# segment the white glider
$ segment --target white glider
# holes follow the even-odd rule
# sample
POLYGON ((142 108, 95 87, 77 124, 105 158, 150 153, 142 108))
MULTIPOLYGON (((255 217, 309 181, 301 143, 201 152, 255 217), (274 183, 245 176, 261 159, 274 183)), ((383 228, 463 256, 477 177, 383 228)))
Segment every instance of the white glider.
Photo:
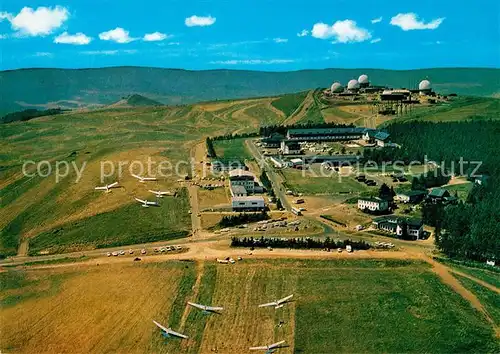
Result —
POLYGON ((114 183, 103 186, 95 187, 95 190, 105 190, 107 194, 109 191, 110 193, 110 189, 115 187, 118 186, 118 182, 114 182, 114 183))
POLYGON ((168 191, 161 191, 147 190, 150 192, 156 195, 156 197, 161 198, 166 195, 172 195, 172 193, 168 191))
POLYGON ((189 337, 185 335, 174 331, 170 328, 167 328, 157 322, 153 320, 153 323, 158 327, 161 329, 163 335, 167 337, 171 336, 170 335, 185 339, 186 339, 189 337))
POLYGON ((144 207, 155 206, 159 206, 159 204, 158 203, 153 201, 152 203, 152 201, 142 200, 138 198, 135 198, 135 200, 141 203, 142 203, 143 208, 144 207))
POLYGON ((189 305, 202 310, 205 312, 212 312, 221 311, 224 309, 221 307, 215 307, 198 304, 190 302, 188 302, 188 306, 189 305))
POLYGON ((155 181, 158 179, 154 177, 144 177, 133 174, 130 174, 134 177, 138 179, 139 179, 140 182, 143 183, 147 181, 155 181))
POLYGON ((266 350, 266 353, 273 353, 276 348, 277 350, 280 346, 286 342, 284 340, 273 344, 272 344, 264 346, 252 347, 249 348, 249 350, 266 350))
POLYGON ((259 307, 268 307, 273 306, 277 309, 283 307, 283 305, 289 301, 293 296, 293 294, 278 300, 276 300, 273 302, 268 303, 259 305, 259 307))

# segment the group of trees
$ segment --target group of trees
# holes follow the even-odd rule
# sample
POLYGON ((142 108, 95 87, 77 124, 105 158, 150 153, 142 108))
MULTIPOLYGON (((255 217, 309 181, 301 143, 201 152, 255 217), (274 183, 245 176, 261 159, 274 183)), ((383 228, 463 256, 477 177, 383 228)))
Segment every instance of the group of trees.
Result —
POLYGON ((267 220, 270 218, 267 212, 263 211, 259 213, 241 213, 237 215, 224 215, 218 225, 223 228, 235 226, 244 224, 263 220, 267 220))
POLYGON ((452 206, 438 203, 424 203, 422 209, 424 222, 436 228, 436 244, 441 251, 451 257, 482 261, 490 259, 500 260, 500 155, 497 150, 500 143, 500 121, 475 120, 473 121, 437 123, 423 122, 395 123, 386 127, 393 141, 401 144, 401 148, 388 150, 394 160, 402 157, 412 160, 425 161, 435 161, 442 167, 437 175, 433 171, 411 182, 414 189, 427 188, 447 183, 450 174, 463 175, 473 180, 475 176, 486 175, 490 176, 486 183, 474 186, 465 202, 460 201, 452 206))
POLYGON ((334 240, 327 236, 324 240, 308 238, 264 238, 263 236, 259 238, 248 237, 241 238, 233 237, 231 240, 231 247, 248 247, 265 248, 269 247, 276 248, 307 249, 329 249, 344 248, 348 245, 351 245, 353 249, 366 250, 371 247, 366 241, 340 240, 334 240))
POLYGON ((66 111, 59 108, 42 110, 32 109, 28 109, 21 111, 10 113, 0 118, 0 123, 8 123, 18 121, 27 121, 38 117, 54 115, 60 114, 66 111))
POLYGON ((250 132, 248 133, 239 133, 227 134, 213 137, 212 140, 226 140, 244 138, 248 138, 260 136, 258 132, 250 132))
POLYGON ((215 158, 217 157, 214 146, 213 145, 212 139, 209 137, 206 138, 206 143, 207 157, 211 158, 215 158))
POLYGON ((442 186, 448 183, 451 177, 439 168, 436 169, 422 174, 418 177, 414 177, 412 180, 412 190, 424 190, 430 188, 442 186))
POLYGON ((466 202, 461 202, 455 205, 451 205, 444 207, 435 206, 436 240, 436 245, 446 254, 452 257, 481 261, 490 260, 500 260, 500 191, 498 179, 485 186, 476 185, 471 192, 466 202))

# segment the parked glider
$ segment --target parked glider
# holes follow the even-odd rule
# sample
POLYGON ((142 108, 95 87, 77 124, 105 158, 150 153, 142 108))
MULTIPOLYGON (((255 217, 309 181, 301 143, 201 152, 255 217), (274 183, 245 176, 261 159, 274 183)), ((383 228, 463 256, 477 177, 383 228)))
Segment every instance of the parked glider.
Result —
POLYGON ((162 333, 163 336, 169 338, 167 337, 173 336, 181 338, 186 339, 189 337, 185 335, 174 331, 171 328, 167 328, 165 327, 159 323, 153 320, 153 323, 158 327, 161 329, 162 333))
POLYGON ((143 183, 147 181, 155 181, 158 179, 155 177, 144 177, 133 174, 130 174, 134 177, 138 179, 139 179, 140 182, 143 183))
POLYGON ((105 190, 107 194, 109 191, 110 193, 110 189, 118 186, 118 182, 114 182, 114 183, 103 186, 95 187, 95 190, 105 190))
POLYGON ((278 308, 284 307, 282 306, 289 301, 293 296, 293 294, 278 300, 276 300, 273 302, 268 303, 259 305, 259 307, 269 307, 273 306, 277 309, 278 308))
POLYGON ((172 195, 172 193, 168 191, 161 191, 147 190, 150 192, 156 195, 156 197, 161 198, 166 195, 172 195))
POLYGON ((188 302, 188 306, 189 305, 202 310, 207 313, 210 312, 214 312, 221 311, 224 309, 221 307, 215 307, 198 304, 190 302, 188 302))
POLYGON ((158 203, 154 201, 150 201, 144 200, 137 198, 135 198, 135 200, 141 203, 143 207, 155 206, 159 206, 159 204, 158 203))
POLYGON ((275 352, 275 350, 281 347, 285 342, 284 340, 273 344, 272 344, 264 346, 252 347, 248 348, 251 350, 265 350, 266 352, 266 354, 270 354, 275 352))

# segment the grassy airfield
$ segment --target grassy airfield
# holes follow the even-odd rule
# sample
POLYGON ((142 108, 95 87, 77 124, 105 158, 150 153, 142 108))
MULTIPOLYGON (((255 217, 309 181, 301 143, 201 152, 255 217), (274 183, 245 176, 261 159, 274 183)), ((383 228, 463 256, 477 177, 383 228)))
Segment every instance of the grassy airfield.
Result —
POLYGON ((216 349, 220 353, 245 353, 250 346, 285 340, 290 347, 280 349, 280 353, 375 352, 492 352, 498 350, 490 324, 463 299, 440 281, 427 264, 400 260, 333 260, 329 261, 283 260, 246 260, 231 266, 212 263, 174 262, 143 264, 102 264, 98 267, 74 265, 50 269, 10 270, 0 274, 0 296, 3 327, 1 335, 2 348, 10 352, 102 352, 209 353, 216 349), (189 335, 189 340, 170 339, 166 342, 152 323, 153 319, 189 335), (205 315, 200 311, 185 307, 187 300, 225 307, 221 315, 205 315), (280 309, 258 307, 256 305, 294 293, 294 300, 280 309))
MULTIPOLYGON (((190 227, 186 195, 181 192, 178 198, 163 198, 161 208, 142 209, 133 197, 154 199, 147 189, 180 190, 177 174, 143 185, 129 175, 128 169, 132 160, 147 162, 148 158, 157 163, 166 159, 174 165, 180 161, 188 161, 191 147, 211 135, 252 132, 264 125, 331 121, 360 124, 369 113, 363 105, 343 103, 329 108, 319 97, 321 91, 315 90, 276 97, 208 102, 184 106, 136 107, 109 107, 91 111, 79 110, 55 116, 2 125, 2 150, 0 157, 0 255, 27 254, 68 251, 178 237, 186 234, 190 227), (53 174, 46 178, 22 176, 21 165, 27 160, 37 161, 48 160, 53 170, 56 161, 67 161, 70 165, 67 175, 57 183, 53 174), (122 177, 118 179, 118 172, 109 175, 103 182, 99 181, 101 161, 110 161, 117 170, 119 161, 125 161, 122 177), (95 186, 113 182, 117 179, 122 187, 108 194, 93 190, 95 186), (76 168, 80 170, 86 164, 78 184, 76 168), (178 206, 178 212, 172 214, 172 206, 178 206)), ((494 112, 498 112, 498 100, 485 98, 460 98, 446 107, 422 108, 419 115, 395 120, 415 119, 460 120, 473 114, 479 119, 496 118, 494 112)), ((291 174, 290 185, 306 193, 336 193, 364 189, 363 185, 353 181, 340 185, 319 177, 314 186, 291 174)), ((240 156, 249 157, 243 141, 236 140, 229 143, 222 141, 215 142, 215 148, 222 157, 240 156)), ((184 165, 179 168, 179 174, 187 174, 190 168, 184 165)), ((48 166, 44 166, 40 172, 48 174, 48 166)), ((67 169, 63 166, 60 171, 65 174, 67 169)))

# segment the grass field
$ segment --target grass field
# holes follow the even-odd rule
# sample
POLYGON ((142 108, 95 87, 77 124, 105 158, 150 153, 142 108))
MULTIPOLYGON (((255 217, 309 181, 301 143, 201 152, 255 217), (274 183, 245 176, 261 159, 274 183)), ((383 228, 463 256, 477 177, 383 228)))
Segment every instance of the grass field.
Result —
POLYGON ((213 141, 214 148, 216 152, 218 158, 227 159, 243 160, 252 158, 251 154, 248 150, 245 145, 245 139, 241 138, 236 139, 218 140, 213 141))
POLYGON ((343 194, 367 192, 377 187, 367 187, 365 184, 357 182, 353 177, 349 176, 339 178, 337 174, 335 174, 330 177, 313 176, 309 173, 310 172, 292 169, 286 169, 281 171, 286 181, 286 188, 298 193, 302 193, 306 195, 323 194, 343 194))
MULTIPOLYGON (((190 148, 208 135, 217 135, 231 133, 235 131, 254 131, 263 124, 278 124, 283 118, 281 113, 269 105, 276 98, 206 103, 191 106, 161 107, 110 108, 91 111, 71 112, 2 126, 2 151, 0 155, 0 255, 4 256, 27 252, 29 243, 32 253, 48 248, 55 251, 90 243, 90 247, 116 243, 128 243, 141 238, 160 237, 159 229, 168 238, 171 232, 185 230, 187 225, 183 215, 175 216, 167 211, 170 201, 164 200, 165 207, 158 210, 147 209, 148 215, 159 214, 149 221, 137 221, 133 216, 136 211, 134 197, 153 198, 147 189, 166 190, 177 189, 176 179, 188 172, 188 166, 180 164, 177 173, 176 164, 183 161, 188 161, 190 148), (145 186, 130 176, 130 171, 140 175, 140 169, 131 167, 135 161, 147 164, 149 158, 154 162, 153 174, 160 162, 167 161, 173 166, 167 170, 167 176, 145 186), (23 176, 21 168, 25 159, 37 162, 47 160, 51 164, 52 174, 45 178, 23 176), (107 194, 95 191, 93 187, 104 184, 99 179, 102 169, 109 173, 111 163, 116 170, 103 182, 108 183, 118 180, 122 188, 107 194), (77 174, 72 166, 66 177, 56 183, 54 169, 57 161, 65 161, 82 171, 81 179, 76 183, 77 174), (121 236, 116 236, 120 230, 132 230, 121 236), (270 110, 267 116, 262 116, 262 108, 270 110), (119 163, 124 163, 122 173, 118 173, 119 163), (120 220, 120 228, 114 221, 120 220)), ((245 158, 250 156, 244 147, 242 140, 232 146, 222 147, 226 154, 245 158)), ((40 169, 44 173, 49 171, 46 166, 40 169)), ((35 166, 30 166, 29 173, 33 172, 35 166)))
POLYGON ((500 295, 489 289, 467 278, 457 274, 457 277, 462 284, 468 289, 476 295, 487 311, 490 315, 497 326, 500 326, 500 295))
POLYGON ((103 265, 86 269, 73 268, 69 270, 10 271, 1 274, 3 287, 1 294, 3 306, 1 310, 2 326, 1 339, 2 349, 11 352, 43 353, 66 352, 148 352, 168 353, 161 337, 151 321, 154 319, 166 325, 176 296, 186 279, 192 278, 194 265, 181 262, 172 262, 164 264, 145 265, 133 264, 115 266, 103 265), (34 294, 29 296, 23 294, 34 294))
POLYGON ((0 274, 1 317, 4 324, 0 339, 5 350, 25 352, 88 352, 119 351, 123 352, 194 353, 216 350, 220 353, 246 352, 249 346, 286 340, 289 347, 280 349, 280 353, 312 353, 341 352, 490 352, 497 350, 491 327, 469 304, 440 281, 425 263, 393 260, 336 260, 332 261, 278 260, 245 260, 231 266, 213 263, 173 262, 154 264, 103 265, 86 269, 75 266, 56 269, 19 271, 11 270, 0 274), (166 342, 152 323, 152 318, 190 336, 188 340, 172 339, 166 342), (186 309, 186 302, 191 301, 225 307, 221 314, 206 315, 195 309, 186 309), (294 293, 293 301, 280 309, 258 307, 256 305, 294 293))

